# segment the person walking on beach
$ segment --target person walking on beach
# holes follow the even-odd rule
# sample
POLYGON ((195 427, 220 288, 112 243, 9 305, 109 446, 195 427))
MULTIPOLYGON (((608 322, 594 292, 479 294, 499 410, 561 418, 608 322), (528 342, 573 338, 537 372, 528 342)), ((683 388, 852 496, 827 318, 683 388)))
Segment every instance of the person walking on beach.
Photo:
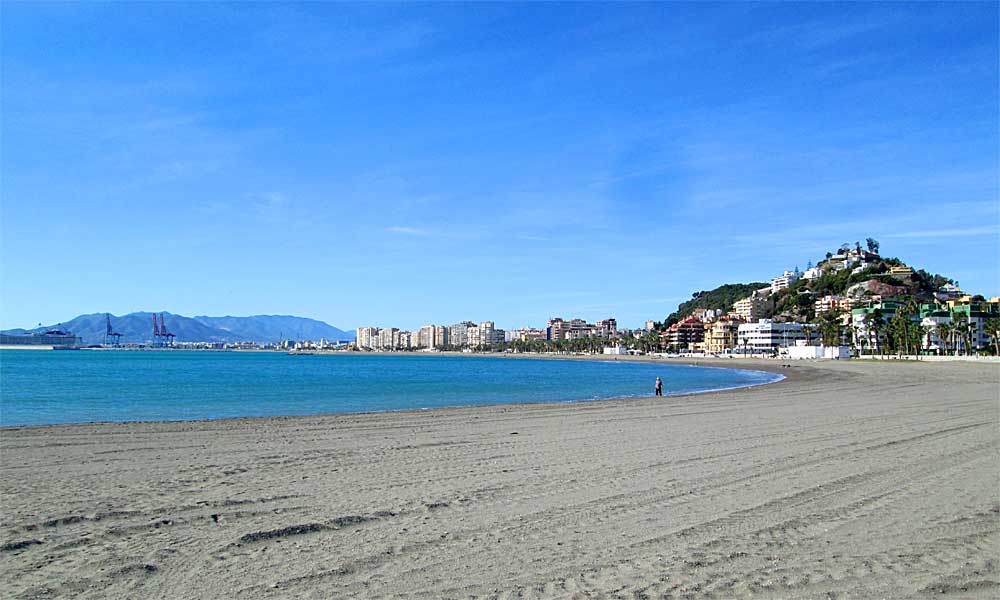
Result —
POLYGON ((657 396, 661 396, 663 395, 662 388, 662 381, 659 375, 656 379, 655 386, 655 395, 657 396))

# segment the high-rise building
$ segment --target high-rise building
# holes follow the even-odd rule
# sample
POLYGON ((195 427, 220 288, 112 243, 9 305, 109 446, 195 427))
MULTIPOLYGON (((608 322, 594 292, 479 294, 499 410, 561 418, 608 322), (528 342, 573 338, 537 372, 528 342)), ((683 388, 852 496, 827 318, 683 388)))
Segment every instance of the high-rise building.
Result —
POLYGON ((438 348, 449 346, 449 327, 436 325, 433 328, 433 337, 431 346, 438 348))
POLYGON ((468 345, 469 338, 468 333, 469 328, 476 325, 470 321, 460 323, 449 326, 449 344, 458 347, 463 347, 468 345))
POLYGON ((356 334, 356 344, 358 348, 373 349, 378 345, 379 328, 373 327, 362 327, 357 329, 356 334))
POLYGON ((385 350, 393 350, 398 347, 399 337, 399 328, 389 327, 380 330, 378 337, 378 349, 385 350))

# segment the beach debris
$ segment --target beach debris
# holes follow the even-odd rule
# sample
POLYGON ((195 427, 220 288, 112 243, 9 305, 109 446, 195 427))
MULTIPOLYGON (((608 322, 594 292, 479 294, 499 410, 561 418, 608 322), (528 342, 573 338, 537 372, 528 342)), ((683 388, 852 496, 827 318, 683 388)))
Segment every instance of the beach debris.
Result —
POLYGON ((337 529, 366 522, 373 520, 373 517, 360 516, 356 515, 350 515, 346 516, 338 517, 329 522, 337 529))
POLYGON ((425 507, 429 510, 434 510, 442 508, 446 508, 451 505, 447 502, 442 501, 440 502, 425 503, 425 507))
POLYGON ((20 550, 35 545, 42 544, 43 542, 37 539, 29 539, 20 541, 7 543, 1 546, 0 547, 0 551, 7 552, 20 550))
POLYGON ((329 528, 321 523, 309 523, 307 524, 295 525, 274 530, 251 532, 239 538, 240 543, 250 543, 272 539, 278 539, 280 542, 280 538, 318 532, 329 528))

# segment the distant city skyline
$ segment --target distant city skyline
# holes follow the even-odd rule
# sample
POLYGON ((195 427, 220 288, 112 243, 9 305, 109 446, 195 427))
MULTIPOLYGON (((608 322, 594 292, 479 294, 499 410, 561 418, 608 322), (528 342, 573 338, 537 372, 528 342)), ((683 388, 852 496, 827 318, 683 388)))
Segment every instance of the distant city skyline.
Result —
POLYGON ((597 321, 611 317, 630 329, 665 317, 694 292, 727 283, 767 281, 869 235, 881 241, 882 254, 955 279, 969 293, 1000 294, 999 6, 995 3, 915 4, 392 5, 262 4, 4 4, 0 23, 3 108, 0 120, 0 329, 58 323, 89 312, 167 311, 187 315, 298 315, 346 329, 494 321, 498 330, 540 325, 557 315, 597 321))

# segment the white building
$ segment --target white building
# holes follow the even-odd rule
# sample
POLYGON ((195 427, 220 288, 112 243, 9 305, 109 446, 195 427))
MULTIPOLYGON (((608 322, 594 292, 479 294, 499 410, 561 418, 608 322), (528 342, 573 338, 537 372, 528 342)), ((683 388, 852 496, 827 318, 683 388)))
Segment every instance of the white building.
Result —
POLYGON ((806 280, 812 280, 817 279, 822 275, 822 270, 818 267, 811 267, 802 273, 802 278, 806 280))
POLYGON ((806 344, 805 340, 798 340, 796 344, 788 348, 788 356, 792 359, 845 359, 850 358, 850 349, 846 346, 826 346, 822 345, 816 346, 806 344))
POLYGON ((802 325, 798 323, 776 323, 769 319, 761 319, 756 322, 740 324, 738 328, 736 352, 745 351, 749 353, 771 353, 776 352, 778 348, 786 348, 805 338, 802 325))
POLYGON ((504 330, 495 328, 495 323, 491 321, 485 321, 476 326, 468 328, 468 346, 473 348, 501 343, 503 343, 505 336, 504 330))
POLYGON ((773 293, 786 288, 796 281, 801 278, 801 273, 797 271, 784 271, 782 275, 773 279, 771 283, 771 292, 773 293))
POLYGON ((740 300, 734 303, 733 313, 743 320, 750 322, 756 321, 764 316, 766 312, 773 308, 773 299, 770 298, 771 288, 763 288, 753 292, 749 297, 740 300))
POLYGON ((464 347, 468 345, 468 331, 470 327, 474 327, 476 325, 470 321, 467 321, 449 326, 449 343, 454 346, 459 347, 464 347))
POLYGON ((377 349, 386 350, 393 350, 398 347, 399 339, 399 328, 389 327, 381 329, 378 335, 378 342, 377 349))
POLYGON ((373 327, 362 327, 357 329, 356 334, 356 344, 358 348, 374 349, 378 343, 378 337, 380 332, 379 328, 373 327))

